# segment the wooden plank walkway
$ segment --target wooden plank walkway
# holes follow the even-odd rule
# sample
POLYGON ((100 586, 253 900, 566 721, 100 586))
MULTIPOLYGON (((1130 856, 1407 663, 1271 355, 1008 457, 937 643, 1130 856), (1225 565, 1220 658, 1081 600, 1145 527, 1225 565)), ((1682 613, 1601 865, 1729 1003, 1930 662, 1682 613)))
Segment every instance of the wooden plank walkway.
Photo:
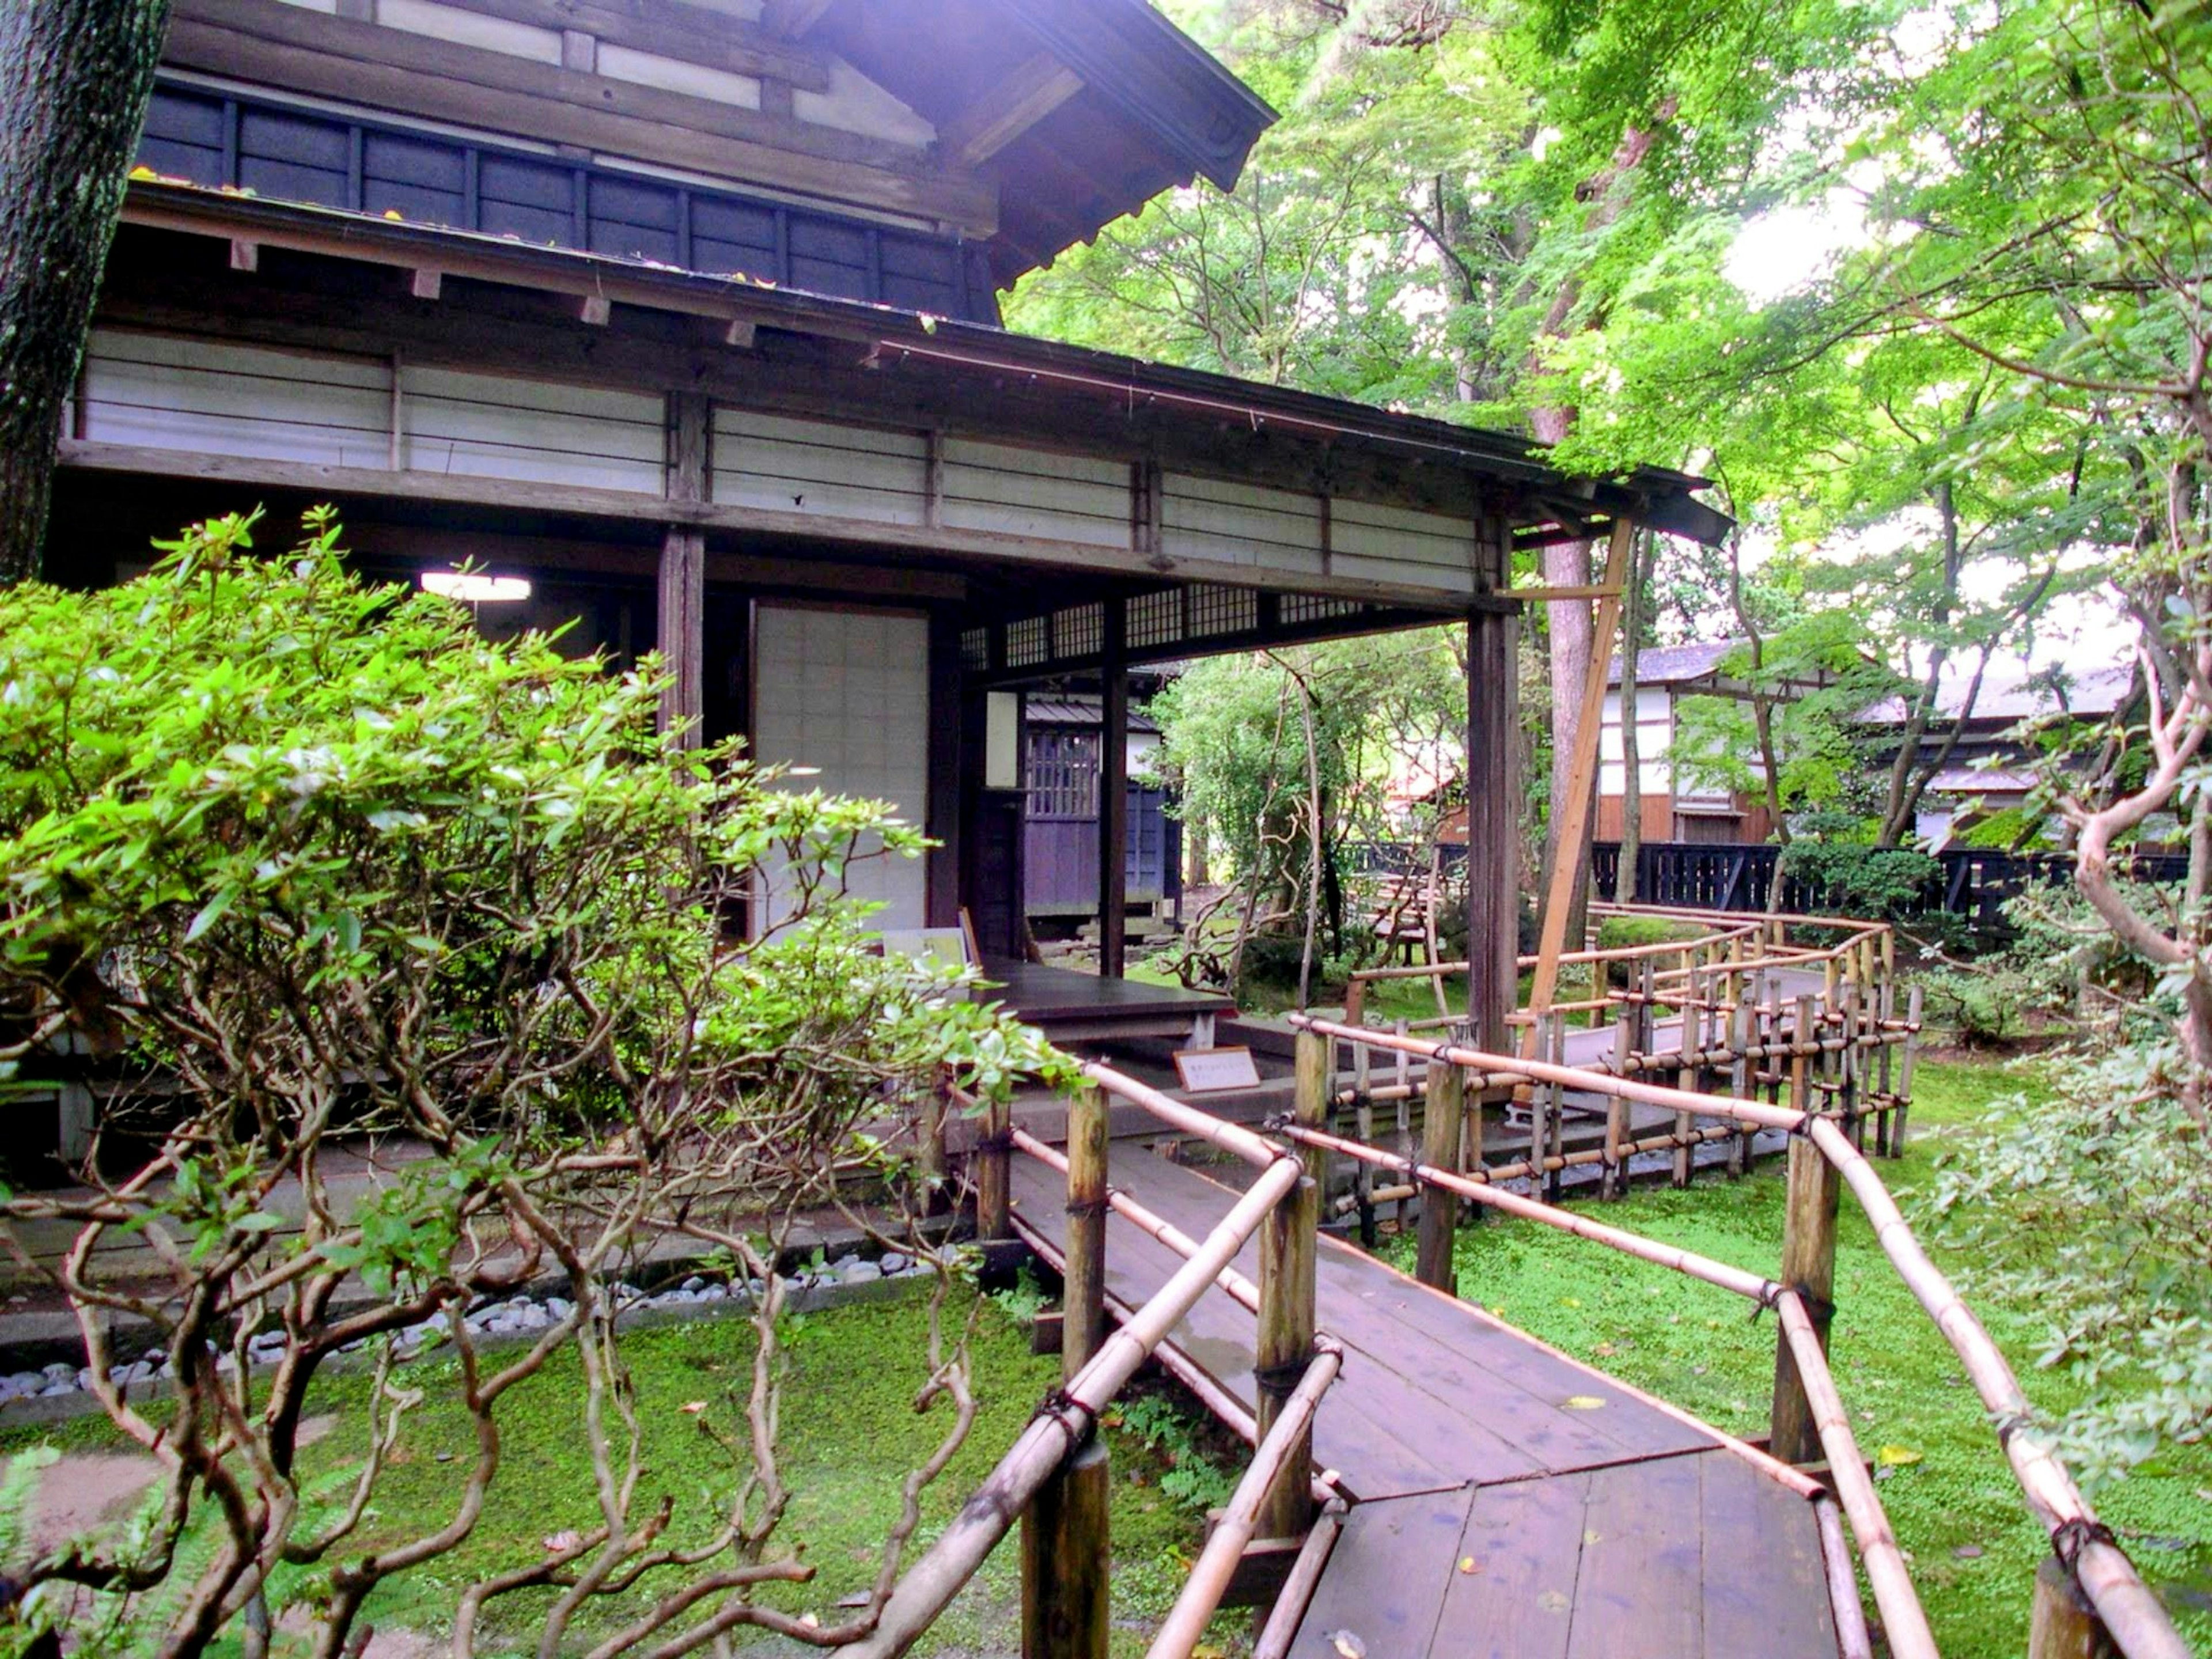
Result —
MULTIPOLYGON (((1838 1650, 1812 1507, 1687 1417, 1334 1239, 1322 1237, 1318 1261, 1318 1325, 1345 1346, 1346 1364, 1315 1422, 1316 1461, 1355 1502, 1291 1652, 1297 1659, 1835 1659, 1838 1650)), ((1254 1318, 1219 1291, 1205 1296, 1172 1335, 1173 1358, 1249 1412, 1253 1404, 1254 1318)), ((1231 1189, 1124 1141, 1115 1146, 1114 1185, 1194 1237, 1210 1231, 1234 1201, 1231 1189)), ((1181 1263, 1176 1254, 1117 1217, 1109 1220, 1107 1285, 1120 1311, 1144 1302, 1181 1263)), ((1062 1177, 1033 1160, 1014 1161, 1015 1222, 1033 1247, 1058 1264, 1066 1221, 1062 1177)), ((1256 1245, 1248 1245, 1237 1266, 1256 1276, 1256 1245)))

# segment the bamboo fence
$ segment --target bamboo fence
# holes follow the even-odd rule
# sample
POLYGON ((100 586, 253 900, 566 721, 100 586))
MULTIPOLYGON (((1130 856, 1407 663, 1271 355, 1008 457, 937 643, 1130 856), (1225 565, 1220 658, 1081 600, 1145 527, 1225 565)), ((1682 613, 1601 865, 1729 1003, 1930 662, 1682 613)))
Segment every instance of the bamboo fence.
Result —
MULTIPOLYGON (((2029 1509, 2050 1534, 2057 1557, 2125 1659, 2185 1659, 2189 1652, 2164 1610, 2056 1457, 2029 1431, 2030 1407, 2002 1352, 1919 1244, 1873 1164, 1849 1133, 1840 1115, 1722 1097, 1294 1014, 1299 1030, 1329 1041, 1409 1056, 1493 1087, 1502 1083, 1566 1088, 1753 1127, 1783 1129, 1802 1139, 1859 1199, 1887 1258, 1949 1344, 1987 1410, 2029 1509)), ((1778 1365, 1778 1419, 1785 1382, 1793 1376, 1826 1459, 1893 1652, 1900 1659, 1935 1659, 1936 1652, 1906 1565, 1857 1449, 1826 1355, 1825 1320, 1814 1311, 1827 1299, 1808 1284, 1776 1281, 1608 1226, 1535 1199, 1507 1193, 1464 1170, 1408 1161, 1305 1125, 1292 1124, 1285 1135, 1319 1152, 1403 1169, 1423 1188, 1506 1210, 1730 1290, 1777 1312, 1784 1334, 1778 1365)), ((1818 1204, 1801 1201, 1794 1161, 1791 1204, 1785 1224, 1793 1233, 1819 1231, 1818 1204)), ((1784 1238, 1784 1263, 1803 1252, 1804 1238, 1784 1238)), ((1822 1243, 1832 1274, 1832 1212, 1822 1243)))
MULTIPOLYGON (((889 1659, 909 1650, 1019 1519, 1049 1515, 1057 1555, 1045 1572, 1024 1572, 1024 1650, 1031 1659, 1104 1659, 1104 1505, 1069 1500, 1078 1482, 1105 1470, 1094 1436, 1099 1415, 1204 1293, 1216 1287, 1258 1316, 1261 1351, 1292 1353, 1302 1368, 1297 1382, 1275 1394, 1262 1387, 1254 1459, 1150 1651, 1150 1659, 1188 1659, 1261 1522, 1289 1519, 1298 1534, 1311 1529, 1321 1487, 1311 1464, 1311 1416, 1341 1365, 1341 1350, 1314 1327, 1314 1272, 1319 1198, 1308 1162, 1270 1140, 1100 1066, 1083 1067, 1088 1085, 1071 1103, 1069 1149, 1064 1154, 991 1113, 981 1164, 1000 1164, 994 1179, 979 1182, 979 1221, 985 1231, 1006 1226, 1005 1160, 1018 1152, 1064 1176, 1069 1193, 1066 1326, 1066 1378, 927 1553, 899 1578, 871 1635, 842 1651, 859 1659, 889 1659), (1101 1091, 1146 1109, 1164 1127, 1202 1140, 1256 1167, 1255 1181, 1205 1238, 1194 1238, 1108 1185, 1101 1091), (1185 1259, 1153 1296, 1104 1333, 1103 1220, 1109 1209, 1185 1259), (1257 1283, 1231 1264, 1255 1234, 1261 1237, 1261 1274, 1257 1283), (1079 1252, 1095 1249, 1099 1259, 1079 1272, 1079 1252)), ((1315 1086, 1312 1115, 1326 1105, 1315 1086)))
MULTIPOLYGON (((1560 963, 1593 966, 1602 994, 1520 1011, 1509 1018, 1528 1036, 1522 1055, 1565 1060, 1575 1018, 1613 1031, 1612 1048, 1578 1067, 1625 1078, 1665 1079, 1696 1093, 1724 1088, 1741 1099, 1761 1094, 1803 1111, 1828 1102, 1839 1107, 1854 1139, 1892 1157, 1904 1152, 1920 1020, 1920 991, 1899 987, 1895 973, 1895 933, 1885 924, 1826 915, 1766 916, 1607 906, 1601 911, 1674 921, 1693 931, 1680 939, 1563 954, 1560 963)), ((1514 1117, 1526 1112, 1530 1143, 1527 1155, 1501 1164, 1478 1157, 1470 1165, 1496 1182, 1540 1178, 1547 1195, 1557 1197, 1566 1173, 1596 1166, 1607 1196, 1624 1195, 1634 1160, 1669 1152, 1674 1184, 1686 1185, 1700 1146, 1728 1140, 1727 1167, 1741 1175, 1753 1155, 1751 1131, 1697 1127, 1683 1114, 1666 1131, 1632 1133, 1619 1102, 1606 1112, 1602 1145, 1569 1149, 1570 1124, 1591 1115, 1585 1088, 1553 1084, 1539 1086, 1516 1064, 1474 1080, 1494 1098, 1510 1095, 1514 1117)), ((1371 1142, 1373 1107, 1407 1104, 1422 1092, 1402 1064, 1395 1080, 1376 1081, 1364 1046, 1356 1051, 1352 1085, 1339 1097, 1364 1116, 1359 1139, 1371 1142)), ((1369 988, 1376 983, 1463 973, 1465 963, 1440 962, 1364 969, 1351 976, 1345 1024, 1365 1026, 1369 988)), ((1365 1167, 1338 1212, 1358 1211, 1370 1240, 1375 1205, 1404 1203, 1419 1195, 1413 1182, 1378 1186, 1365 1167)), ((1400 1019, 1398 1034, 1462 1030, 1463 1018, 1400 1019)))

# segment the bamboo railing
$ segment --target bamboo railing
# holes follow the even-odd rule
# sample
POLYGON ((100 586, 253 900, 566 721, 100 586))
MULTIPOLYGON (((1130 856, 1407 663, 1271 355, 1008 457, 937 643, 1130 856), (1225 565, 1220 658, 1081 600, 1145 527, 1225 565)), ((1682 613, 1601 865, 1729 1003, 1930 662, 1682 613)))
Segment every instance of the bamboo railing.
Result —
MULTIPOLYGON (((1253 1460, 1149 1650, 1149 1659, 1188 1659, 1253 1537, 1310 1534, 1328 1488, 1316 1480, 1310 1442, 1313 1413, 1341 1366, 1341 1350, 1315 1327, 1319 1153, 1300 1153, 1102 1066, 1090 1066, 1071 1099, 1066 1152, 1010 1124, 1003 1105, 987 1109, 977 1156, 978 1228, 986 1239, 1009 1237, 1010 1158, 1018 1152, 1062 1175, 1067 1189, 1062 1333, 1063 1386, 1045 1399, 1031 1422, 932 1547, 897 1582, 871 1636, 842 1651, 860 1659, 890 1659, 909 1650, 1019 1519, 1023 1524, 1023 1650, 1026 1659, 1104 1659, 1108 1645, 1108 1466, 1097 1418, 1203 1293, 1216 1287, 1257 1316, 1261 1381, 1253 1460), (1109 1184, 1106 1093, 1139 1107, 1176 1133, 1198 1138, 1258 1169, 1252 1185, 1205 1238, 1194 1238, 1109 1184), (1106 1217, 1110 1211, 1185 1258, 1164 1285, 1109 1329, 1103 1273, 1106 1217), (1235 1255, 1256 1235, 1261 1267, 1256 1281, 1232 1267, 1235 1255)), ((1306 1116, 1317 1123, 1327 1110, 1323 1084, 1314 1078, 1306 1116)))
MULTIPOLYGON (((1253 1459, 1149 1650, 1149 1659, 1188 1659, 1255 1537, 1304 1539, 1254 1650, 1258 1659, 1286 1656, 1338 1532, 1345 1508, 1313 1469, 1312 1418, 1341 1364, 1340 1351, 1315 1327, 1316 1231, 1332 1157, 1350 1159, 1371 1211, 1373 1172, 1392 1171, 1422 1204, 1418 1277, 1454 1291, 1450 1242, 1461 1203, 1506 1212, 1717 1286, 1778 1316, 1770 1451, 1697 1425, 1814 1504, 1840 1655, 1872 1659, 1846 1528, 1896 1659, 1937 1659, 1927 1618, 1856 1440, 1828 1359, 1838 1194, 1848 1185, 1869 1218, 1885 1255, 1950 1345, 1990 1416, 2024 1499, 2054 1544, 2037 1580, 2034 1654, 2092 1653, 2105 1640, 2129 1659, 2186 1659, 2171 1621, 2056 1458, 2026 1431, 2030 1408, 2004 1357, 1913 1237, 1862 1145, 1868 1055, 1903 1042, 1905 1101, 1917 1015, 1857 1011, 1856 994, 1889 969, 1887 937, 1828 918, 1804 922, 1845 931, 1842 945, 1819 950, 1789 944, 1786 917, 1759 929, 1753 961, 1742 927, 1719 930, 1728 955, 1660 968, 1643 946, 1625 1008, 1717 1005, 1662 1062, 1595 1070, 1422 1037, 1298 1015, 1293 1115, 1266 1137, 1095 1064, 1069 1101, 1066 1152, 1010 1123, 1004 1106, 986 1109, 975 1156, 978 1231, 986 1239, 1010 1237, 1011 1158, 1029 1157, 1063 1176, 1067 1189, 1062 1388, 1055 1392, 937 1542, 898 1582, 872 1636, 845 1651, 877 1659, 906 1652, 1019 1519, 1024 1536, 1024 1652, 1030 1659, 1103 1659, 1107 1644, 1107 1467, 1097 1416, 1206 1290, 1217 1289, 1256 1316, 1257 1413, 1212 1388, 1205 1403, 1255 1446, 1253 1459), (1747 1139, 1762 1130, 1790 1134, 1789 1191, 1779 1272, 1770 1277, 1611 1225, 1504 1185, 1595 1158, 1624 1177, 1632 1152, 1671 1146, 1680 1159, 1704 1139, 1747 1139), (1108 1182, 1107 1093, 1256 1169, 1254 1182, 1206 1237, 1195 1239, 1108 1182), (1517 1091, 1556 1124, 1569 1091, 1607 1101, 1605 1146, 1561 1152, 1538 1133, 1517 1164, 1486 1165, 1470 1095, 1517 1091), (1184 1259, 1166 1285, 1109 1331, 1104 1284, 1106 1217, 1114 1213, 1184 1259), (1401 1135, 1414 1095, 1425 1102, 1421 1158, 1372 1145, 1376 1102, 1395 1097, 1401 1135), (1823 990, 1784 1003, 1757 988, 1773 963, 1819 964, 1823 990), (1632 1141, 1622 1132, 1630 1104, 1664 1109, 1675 1127, 1632 1141), (1738 1092, 1731 1098, 1686 1087, 1725 1069, 1738 1092), (1256 1279, 1231 1264, 1254 1237, 1261 1248, 1256 1279), (1350 1048, 1358 1087, 1340 1089, 1339 1045, 1350 1048), (1373 1086, 1376 1057, 1397 1066, 1396 1085, 1373 1086), (1824 1461, 1832 1492, 1794 1465, 1824 1461), (1333 1127, 1348 1109, 1355 1133, 1333 1127)), ((1637 1059, 1636 1030, 1623 1020, 1614 1060, 1637 1059)))
MULTIPOLYGON (((1826 1355, 1832 1296, 1838 1182, 1849 1186, 1867 1214, 1887 1258, 1949 1344, 1984 1405, 2028 1508, 2051 1538, 2062 1588, 2076 1589, 2126 1659, 2187 1659, 2188 1650, 2162 1607, 2052 1453, 2027 1431, 2031 1407, 2002 1352, 1923 1250, 1841 1114, 1717 1096, 1294 1014, 1301 1039, 1406 1055, 1427 1064, 1431 1102, 1441 1103, 1472 1085, 1567 1088, 1746 1127, 1784 1129, 1793 1136, 1781 1276, 1774 1280, 1604 1224, 1542 1200, 1499 1190, 1493 1171, 1469 1171, 1457 1156, 1438 1157, 1439 1136, 1419 1164, 1302 1121, 1285 1126, 1284 1136, 1317 1152, 1401 1170, 1425 1195, 1419 1277, 1452 1291, 1449 1250, 1436 1262, 1425 1236, 1429 1212, 1453 1212, 1462 1199, 1505 1210, 1727 1289, 1777 1313, 1779 1325, 1771 1443, 1778 1457, 1808 1462, 1815 1447, 1825 1458, 1897 1659, 1936 1659, 1937 1651, 1906 1565, 1855 1441, 1826 1355)), ((2037 1620, 2065 1618, 2066 1597, 2038 1593, 2037 1620)), ((1336 1077, 1332 1054, 1320 1062, 1336 1077)))
MULTIPOLYGON (((1855 1139, 1890 1157, 1904 1152, 1921 1014, 1919 988, 1900 988, 1895 973, 1895 933, 1887 924, 1828 915, 1759 916, 1601 905, 1599 912, 1671 920, 1697 929, 1693 935, 1652 943, 1565 953, 1561 962, 1594 965, 1602 994, 1519 1012, 1508 1019, 1524 1031, 1523 1056, 1565 1060, 1576 1015, 1613 1030, 1612 1050, 1590 1063, 1613 1076, 1656 1078, 1696 1091, 1721 1087, 1741 1098, 1763 1094, 1802 1111, 1836 1104, 1855 1139)), ((1727 1128, 1699 1127, 1680 1114, 1668 1131, 1631 1137, 1626 1110, 1607 1111, 1603 1146, 1567 1150, 1567 1123, 1587 1109, 1569 1097, 1590 1091, 1557 1084, 1538 1087, 1525 1074, 1508 1070, 1483 1081, 1487 1094, 1528 1114, 1529 1150, 1525 1158, 1498 1166, 1478 1154, 1468 1165, 1499 1181, 1542 1176, 1547 1196, 1557 1197, 1567 1172, 1597 1165, 1606 1196, 1624 1195, 1635 1159, 1669 1152, 1673 1184, 1687 1185, 1699 1146, 1726 1140, 1730 1173, 1741 1174, 1752 1155, 1751 1136, 1727 1128)), ((1373 1105, 1403 1106, 1424 1093, 1402 1062, 1395 1081, 1378 1081, 1362 1046, 1347 1097, 1364 1115, 1361 1138, 1370 1140, 1373 1105)), ((1376 982, 1464 972, 1466 963, 1447 962, 1360 970, 1349 982, 1345 1023, 1364 1026, 1369 988, 1376 982)), ((1358 1211, 1364 1239, 1371 1243, 1376 1205, 1406 1202, 1418 1194, 1411 1183, 1376 1186, 1372 1168, 1363 1167, 1339 1212, 1358 1211)), ((1398 1034, 1464 1029, 1463 1018, 1401 1019, 1398 1034)), ((1471 1113, 1468 1129, 1480 1137, 1482 1120, 1471 1113)))

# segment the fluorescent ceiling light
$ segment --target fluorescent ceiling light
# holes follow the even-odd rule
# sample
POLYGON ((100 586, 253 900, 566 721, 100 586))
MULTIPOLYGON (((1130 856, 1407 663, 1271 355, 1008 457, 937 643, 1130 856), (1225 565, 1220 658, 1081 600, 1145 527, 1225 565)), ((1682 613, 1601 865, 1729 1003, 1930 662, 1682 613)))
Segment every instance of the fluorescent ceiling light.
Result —
POLYGON ((531 598, 532 583, 525 578, 490 575, 480 573, 447 570, 422 572, 419 583, 425 591, 453 599, 471 603, 519 602, 531 598))

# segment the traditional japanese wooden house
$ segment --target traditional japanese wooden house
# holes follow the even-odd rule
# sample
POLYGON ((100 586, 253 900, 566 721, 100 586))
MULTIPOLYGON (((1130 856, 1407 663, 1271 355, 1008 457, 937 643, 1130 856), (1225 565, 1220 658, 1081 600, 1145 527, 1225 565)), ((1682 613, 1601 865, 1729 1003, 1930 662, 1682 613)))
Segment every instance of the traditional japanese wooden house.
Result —
MULTIPOLYGON (((1201 178, 1230 187, 1272 112, 1142 0, 179 0, 62 453, 48 567, 63 580, 106 582, 187 518, 265 502, 276 514, 333 501, 364 568, 407 581, 465 562, 532 584, 505 622, 580 619, 574 639, 624 660, 658 649, 675 676, 665 714, 709 738, 742 731, 764 759, 803 763, 821 785, 896 801, 939 843, 925 863, 889 865, 870 876, 896 925, 950 925, 965 908, 990 953, 1020 940, 1024 801, 1009 692, 1038 679, 1096 678, 1109 738, 1121 732, 1132 664, 1464 618, 1469 624, 1476 1007, 1496 1048, 1513 988, 1515 600, 1503 593, 1516 550, 1627 519, 1707 538, 1723 524, 1678 472, 1575 479, 1521 440, 1019 337, 1000 328, 997 292, 1162 191, 1201 178)), ((1104 743, 1096 886, 1110 973, 1123 911, 1126 829, 1121 742, 1104 743)))

